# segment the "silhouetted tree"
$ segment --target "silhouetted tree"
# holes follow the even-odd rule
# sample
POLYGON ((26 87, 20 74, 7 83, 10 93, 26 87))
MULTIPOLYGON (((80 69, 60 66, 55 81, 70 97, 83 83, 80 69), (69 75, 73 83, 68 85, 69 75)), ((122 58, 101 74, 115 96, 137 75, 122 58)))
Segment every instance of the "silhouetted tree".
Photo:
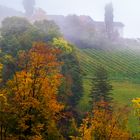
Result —
POLYGON ((104 18, 105 22, 106 30, 108 38, 111 39, 111 37, 113 33, 113 7, 112 3, 108 3, 105 7, 105 20, 104 18))
POLYGON ((23 0, 23 4, 26 14, 26 16, 31 16, 33 13, 34 12, 35 0, 23 0))

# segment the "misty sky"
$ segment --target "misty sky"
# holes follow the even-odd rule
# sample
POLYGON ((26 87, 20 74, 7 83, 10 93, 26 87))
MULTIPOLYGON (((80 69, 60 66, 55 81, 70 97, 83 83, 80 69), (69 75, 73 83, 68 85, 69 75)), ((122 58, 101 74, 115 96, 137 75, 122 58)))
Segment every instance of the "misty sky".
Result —
MULTIPOLYGON (((91 16, 94 20, 103 20, 104 18, 104 8, 105 4, 111 1, 111 0, 36 0, 37 6, 43 8, 47 13, 48 14, 60 14, 64 15, 71 14, 83 15, 87 15, 91 16)), ((112 0, 113 6, 114 4, 114 17, 115 21, 120 21, 124 23, 125 24, 124 33, 125 37, 140 37, 140 0, 112 0)), ((9 7, 24 11, 23 10, 22 4, 22 0, 0 0, 0 4, 2 5, 6 5, 9 7)))

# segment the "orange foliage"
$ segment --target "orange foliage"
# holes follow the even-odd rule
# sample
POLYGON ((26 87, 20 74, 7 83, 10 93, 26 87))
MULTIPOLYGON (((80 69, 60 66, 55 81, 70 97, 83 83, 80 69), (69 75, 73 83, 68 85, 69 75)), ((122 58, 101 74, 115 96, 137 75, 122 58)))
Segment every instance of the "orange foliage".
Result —
POLYGON ((79 136, 75 137, 72 137, 72 140, 92 140, 96 139, 103 140, 119 140, 117 139, 129 140, 130 136, 128 131, 127 130, 126 125, 127 119, 124 115, 124 110, 123 112, 121 111, 115 113, 115 112, 113 113, 108 110, 105 109, 105 104, 107 103, 104 103, 100 102, 102 103, 97 103, 97 108, 94 109, 92 114, 88 114, 84 120, 79 129, 79 136))
POLYGON ((62 63, 57 60, 57 56, 60 52, 59 50, 52 48, 47 45, 43 43, 35 43, 32 48, 29 52, 25 52, 23 51, 19 53, 19 66, 22 70, 18 72, 15 74, 13 79, 8 81, 8 86, 7 90, 10 95, 11 97, 12 95, 11 106, 11 111, 16 114, 19 120, 18 121, 18 126, 21 132, 19 133, 23 133, 26 135, 34 134, 35 135, 34 139, 40 138, 41 140, 40 134, 43 129, 47 129, 49 126, 49 124, 45 125, 47 121, 52 122, 54 122, 58 120, 60 116, 59 112, 63 109, 63 105, 61 104, 57 101, 57 97, 58 87, 60 86, 61 82, 62 75, 60 73, 60 68, 61 64, 62 63))

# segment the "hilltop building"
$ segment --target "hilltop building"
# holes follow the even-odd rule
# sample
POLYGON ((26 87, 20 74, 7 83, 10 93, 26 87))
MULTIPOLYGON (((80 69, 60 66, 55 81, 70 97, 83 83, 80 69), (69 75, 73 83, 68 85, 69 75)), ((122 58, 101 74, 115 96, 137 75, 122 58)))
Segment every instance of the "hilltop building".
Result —
MULTIPOLYGON (((105 22, 103 21, 97 21, 93 20, 90 16, 82 15, 81 16, 73 15, 64 16, 60 15, 48 15, 48 19, 50 20, 54 20, 59 26, 62 30, 62 31, 66 29, 65 27, 69 26, 67 25, 71 23, 72 24, 79 24, 79 26, 83 26, 85 27, 86 25, 86 28, 90 28, 89 27, 93 29, 91 30, 97 31, 95 32, 100 33, 105 36, 106 32, 105 22)), ((124 24, 120 22, 114 22, 113 31, 114 29, 114 36, 117 38, 123 38, 123 36, 124 24)))

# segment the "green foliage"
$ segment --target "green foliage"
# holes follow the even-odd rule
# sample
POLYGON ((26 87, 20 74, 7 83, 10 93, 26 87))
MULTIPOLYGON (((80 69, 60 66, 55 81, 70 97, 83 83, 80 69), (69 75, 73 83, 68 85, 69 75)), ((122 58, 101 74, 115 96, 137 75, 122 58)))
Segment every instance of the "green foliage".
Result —
POLYGON ((1 33, 3 37, 15 35, 18 36, 22 34, 24 32, 28 30, 28 27, 29 29, 31 25, 25 18, 17 17, 9 17, 7 18, 2 21, 1 32, 1 33))
POLYGON ((1 38, 0 45, 3 53, 10 54, 14 55, 12 56, 16 55, 16 54, 21 47, 21 45, 18 39, 13 35, 14 36, 9 37, 11 36, 6 36, 5 38, 1 38))
POLYGON ((62 50, 62 55, 61 53, 60 59, 64 64, 61 69, 61 71, 64 76, 63 84, 62 85, 60 91, 60 97, 65 103, 67 107, 74 111, 77 108, 73 108, 77 106, 83 94, 82 79, 81 71, 78 59, 76 55, 74 46, 73 46, 67 42, 67 41, 62 38, 54 38, 52 44, 54 47, 59 49, 62 50))
POLYGON ((2 23, 1 32, 2 36, 0 40, 0 46, 3 52, 6 53, 13 55, 11 56, 16 56, 19 50, 29 50, 31 47, 33 42, 41 41, 48 42, 46 41, 50 41, 55 37, 59 37, 60 35, 59 29, 57 25, 54 22, 50 21, 39 21, 37 22, 33 25, 29 23, 26 19, 17 17, 9 17, 11 18, 6 18, 2 23))
POLYGON ((65 80, 62 91, 59 93, 62 93, 67 96, 66 104, 67 104, 72 107, 76 107, 76 106, 79 102, 79 101, 81 98, 83 94, 82 81, 81 68, 80 70, 79 62, 75 53, 74 52, 70 54, 65 54, 61 56, 61 59, 63 63, 64 61, 64 65, 62 67, 62 74, 64 75, 65 79, 65 80))
POLYGON ((11 18, 6 18, 2 23, 1 31, 2 37, 0 41, 0 45, 3 53, 5 53, 9 54, 13 56, 15 56, 17 55, 18 51, 23 49, 26 50, 27 48, 30 49, 32 45, 33 40, 34 40, 31 34, 30 33, 33 29, 32 25, 25 19, 24 18, 14 17, 9 17, 11 18), (23 41, 24 39, 24 43, 23 41), (30 43, 29 41, 30 39, 30 43))
POLYGON ((54 38, 60 37, 61 35, 59 28, 55 23, 56 22, 44 20, 42 21, 36 21, 34 24, 34 26, 46 35, 47 37, 46 36, 46 41, 50 41, 54 38))
POLYGON ((34 42, 44 41, 45 42, 46 35, 42 32, 33 26, 32 27, 27 30, 28 31, 23 32, 21 36, 18 37, 18 39, 22 47, 21 46, 20 50, 29 50, 34 42))
MULTIPOLYGON (((67 51, 66 53, 64 46, 61 45, 62 49, 61 49, 63 52, 59 58, 64 64, 63 65, 61 69, 61 73, 63 74, 64 78, 63 77, 63 82, 59 90, 59 97, 58 95, 59 100, 65 104, 65 110, 64 112, 66 116, 63 121, 62 119, 60 123, 62 125, 61 129, 63 136, 65 136, 66 139, 68 139, 70 135, 76 135, 75 124, 75 122, 78 122, 81 118, 79 117, 81 117, 78 109, 77 106, 83 95, 83 87, 81 71, 77 57, 74 50, 74 48, 72 52, 67 51), (75 120, 75 121, 73 120, 74 118, 75 120)), ((70 44, 69 48, 71 46, 70 44)))

